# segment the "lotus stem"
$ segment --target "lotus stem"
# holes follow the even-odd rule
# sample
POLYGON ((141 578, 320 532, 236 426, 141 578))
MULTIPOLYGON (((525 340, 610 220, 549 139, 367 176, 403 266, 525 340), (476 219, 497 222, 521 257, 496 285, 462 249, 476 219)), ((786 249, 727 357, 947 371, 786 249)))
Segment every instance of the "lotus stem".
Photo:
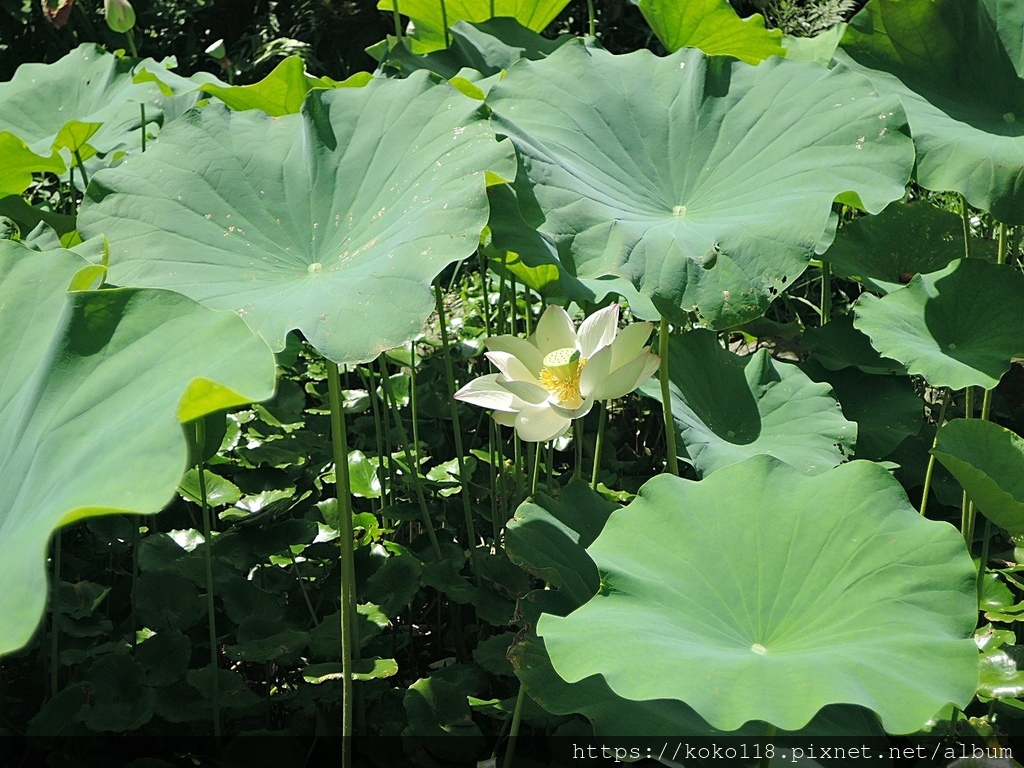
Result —
MULTIPOLYGON (((974 505, 969 498, 967 491, 965 489, 962 493, 961 508, 961 532, 965 539, 969 552, 972 546, 975 512, 974 505)), ((974 387, 968 386, 965 390, 965 419, 974 419, 974 387)))
POLYGON ((521 721, 522 711, 525 700, 525 687, 520 680, 519 687, 506 749, 503 761, 503 768, 511 768, 514 761, 514 755, 521 721))
POLYGON ((675 427, 672 415, 671 398, 669 386, 669 327, 667 318, 663 316, 660 321, 659 332, 659 352, 660 358, 659 371, 666 439, 666 470, 671 474, 678 476, 679 472, 676 445, 675 427))
POLYGON ((549 441, 547 444, 545 468, 546 472, 546 489, 548 493, 553 493, 553 458, 554 450, 553 441, 549 441))
POLYGON ((400 17, 399 0, 393 0, 393 15, 395 31, 395 35, 398 40, 401 41, 403 37, 400 17))
POLYGON ((442 18, 442 24, 444 31, 445 48, 450 47, 451 43, 450 33, 448 27, 446 5, 445 0, 440 0, 440 6, 442 18))
POLYGON ((582 475, 583 451, 583 431, 581 419, 576 419, 572 421, 573 433, 573 439, 575 455, 575 463, 573 473, 573 479, 580 479, 582 475))
POLYGON ((332 444, 335 473, 340 551, 341 583, 340 605, 341 623, 342 705, 342 732, 343 746, 342 763, 346 768, 352 764, 352 749, 354 701, 353 677, 355 656, 358 652, 358 644, 355 635, 355 615, 356 607, 353 530, 352 521, 351 489, 348 464, 348 450, 345 418, 342 409, 340 375, 337 363, 326 359, 330 412, 332 444))
POLYGON ((147 138, 146 133, 146 119, 145 104, 140 102, 140 117, 142 130, 141 141, 141 152, 146 152, 146 142, 147 138))
POLYGON ((969 209, 965 197, 961 194, 959 197, 961 218, 963 231, 964 245, 964 254, 965 258, 971 258, 971 245, 970 228, 969 209))
POLYGON ((768 752, 768 747, 772 746, 778 729, 773 725, 769 725, 766 731, 765 738, 765 750, 759 762, 759 768, 769 768, 772 759, 768 752))
POLYGON ((977 582, 977 592, 979 605, 983 595, 984 585, 984 578, 987 572, 987 565, 990 547, 991 531, 991 522, 986 517, 984 525, 982 547, 979 563, 977 582))
POLYGON ((829 261, 822 259, 821 264, 821 277, 822 283, 821 288, 820 321, 823 326, 829 321, 831 313, 831 269, 829 261))
POLYGON ((89 185, 89 179, 82 159, 78 148, 74 148, 73 153, 82 179, 83 185, 86 189, 89 185))
POLYGON ((433 550, 439 560, 443 557, 431 519, 428 506, 419 479, 419 466, 415 462, 409 446, 408 436, 391 387, 390 378, 387 373, 386 364, 381 357, 382 384, 393 412, 393 417, 403 446, 403 450, 410 474, 410 478, 420 507, 422 521, 428 535, 433 550))
POLYGON ((138 59, 140 58, 138 49, 135 40, 133 30, 131 28, 124 33, 127 40, 129 50, 133 58, 138 59))
POLYGON ((598 429, 595 446, 595 452, 591 480, 591 486, 594 491, 597 490, 599 474, 602 456, 607 417, 607 404, 602 401, 598 403, 599 413, 599 418, 598 429))
POLYGON ((588 20, 588 34, 592 37, 596 37, 596 15, 593 0, 587 0, 588 20))
POLYGON ((197 458, 196 464, 198 475, 204 539, 204 556, 206 587, 206 596, 211 666, 211 684, 213 704, 213 729, 216 748, 219 754, 222 744, 220 692, 219 687, 219 672, 212 560, 212 535, 211 512, 209 505, 205 477, 205 463, 203 455, 206 440, 205 431, 205 421, 201 418, 194 422, 194 435, 197 458))
MULTIPOLYGON (((922 517, 926 516, 926 512, 930 490, 936 459, 934 454, 930 453, 926 471, 920 509, 920 513, 922 517)), ((942 426, 945 420, 945 415, 950 396, 950 389, 944 388, 938 419, 936 423, 936 434, 932 444, 933 450, 937 444, 938 436, 938 431, 942 426)))
POLYGON ((443 296, 440 285, 435 284, 435 302, 439 320, 443 357, 448 390, 449 405, 452 418, 457 462, 461 486, 460 492, 470 550, 470 559, 477 586, 480 586, 480 577, 476 554, 477 538, 469 495, 469 478, 466 471, 464 450, 458 404, 454 397, 456 391, 443 296))

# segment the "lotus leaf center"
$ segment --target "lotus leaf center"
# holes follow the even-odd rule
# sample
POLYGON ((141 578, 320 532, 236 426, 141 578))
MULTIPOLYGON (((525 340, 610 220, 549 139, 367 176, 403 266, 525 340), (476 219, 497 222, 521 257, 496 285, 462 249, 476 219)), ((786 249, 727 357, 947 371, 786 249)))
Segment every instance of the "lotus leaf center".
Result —
POLYGON ((762 655, 767 654, 768 650, 766 647, 758 643, 756 643, 751 646, 751 650, 755 653, 762 655))
POLYGON ((322 269, 322 263, 318 262, 314 262, 309 265, 307 270, 309 274, 315 274, 319 273, 322 269))
POLYGON ((687 210, 686 205, 675 205, 672 212, 674 216, 681 216, 685 214, 687 210))

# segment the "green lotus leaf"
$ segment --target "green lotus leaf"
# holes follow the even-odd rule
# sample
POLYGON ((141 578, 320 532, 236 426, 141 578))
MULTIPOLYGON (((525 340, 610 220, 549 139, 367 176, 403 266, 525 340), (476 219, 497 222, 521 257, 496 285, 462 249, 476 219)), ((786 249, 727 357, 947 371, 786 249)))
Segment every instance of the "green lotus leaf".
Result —
POLYGON ((855 315, 854 326, 869 336, 872 346, 880 353, 905 365, 910 373, 920 375, 932 386, 959 389, 972 385, 992 390, 1010 366, 1012 357, 1024 349, 1024 277, 1012 267, 972 259, 955 261, 941 271, 917 276, 905 287, 892 292, 880 299, 864 293, 854 306, 855 315))
MULTIPOLYGON (((523 26, 535 32, 542 32, 568 4, 568 0, 446 0, 442 3, 435 0, 401 0, 400 13, 411 20, 411 31, 407 38, 412 52, 420 54, 449 47, 450 39, 446 40, 445 30, 460 21, 479 22, 498 17, 510 17, 523 26)), ((377 7, 381 10, 390 12, 395 9, 394 0, 379 0, 377 7)))
POLYGON ((906 110, 917 151, 916 179, 925 189, 961 192, 970 204, 990 212, 996 219, 1010 223, 1024 222, 1024 83, 1016 68, 1024 55, 1020 30, 1024 23, 1024 5, 996 0, 873 0, 851 21, 835 58, 868 76, 882 94, 898 94, 906 110))
POLYGON ((729 55, 753 65, 771 56, 785 57, 787 51, 782 45, 782 30, 766 30, 762 15, 755 14, 745 19, 740 18, 727 0, 689 0, 683 3, 676 0, 640 0, 636 4, 658 38, 668 50, 674 52, 684 47, 697 48, 710 55, 729 55))
POLYGON ((95 152, 105 153, 121 145, 140 146, 141 104, 145 105, 147 123, 163 120, 165 97, 154 83, 134 83, 132 61, 114 56, 93 44, 83 44, 53 64, 25 64, 18 68, 12 80, 0 84, 0 131, 7 131, 21 139, 34 153, 48 157, 53 150, 65 149, 78 152, 84 158, 95 152))
POLYGON ((859 280, 869 289, 884 294, 902 287, 918 273, 924 274, 942 269, 951 262, 964 256, 964 242, 962 222, 959 216, 923 202, 892 204, 877 216, 860 218, 841 228, 825 256, 837 276, 859 280))
MULTIPOLYGON (((896 98, 879 98, 868 80, 847 71, 830 71, 812 63, 770 59, 755 67, 687 49, 663 59, 645 51, 618 56, 571 41, 538 63, 520 60, 488 94, 497 133, 511 136, 523 160, 515 191, 526 222, 553 241, 563 268, 597 295, 616 289, 644 319, 653 319, 650 301, 670 317, 695 308, 712 328, 732 327, 763 314, 774 295, 804 270, 831 222, 832 203, 838 198, 876 212, 901 195, 912 164, 912 143, 901 132, 904 119, 896 98)), ((496 247, 523 253, 496 241, 496 247)))
POLYGON ((805 329, 801 342, 814 361, 831 370, 838 370, 850 367, 855 367, 864 372, 878 374, 893 373, 906 374, 906 368, 901 363, 882 357, 871 345, 870 339, 862 332, 854 327, 854 316, 848 312, 834 317, 822 326, 805 329))
POLYGON ((832 389, 841 406, 844 416, 857 424, 857 437, 854 455, 860 459, 879 460, 888 456, 905 438, 920 433, 924 418, 922 399, 917 395, 910 377, 868 373, 854 367, 832 370, 817 364, 813 359, 805 362, 801 367, 812 380, 827 383, 832 389))
POLYGON ((685 702, 714 727, 731 731, 754 719, 787 730, 801 729, 828 704, 854 704, 875 711, 887 733, 908 733, 919 729, 947 702, 963 708, 974 696, 978 680, 978 653, 972 637, 977 615, 976 573, 961 536, 949 524, 923 519, 909 504, 901 487, 881 465, 857 461, 810 478, 771 457, 759 456, 721 470, 698 483, 663 474, 647 482, 631 505, 613 514, 588 552, 601 572, 601 589, 591 601, 566 617, 543 614, 537 625, 556 672, 570 684, 600 673, 616 695, 632 700, 676 699, 685 702), (655 675, 637 675, 637 659, 659 672, 655 675), (893 669, 899 669, 899 685, 893 685, 893 669))
POLYGON ((0 325, 6 330, 0 342, 0 369, 6 372, 0 383, 0 460, 6 480, 0 486, 0 569, 0 654, 16 650, 29 640, 43 613, 47 594, 45 552, 52 530, 86 517, 116 512, 153 513, 170 500, 185 468, 187 449, 181 423, 218 410, 271 396, 276 371, 272 352, 233 314, 212 312, 177 294, 164 291, 121 289, 65 293, 66 286, 87 263, 67 250, 38 254, 12 242, 0 242, 0 325))
POLYGON ((951 472, 986 517, 1015 536, 1024 534, 1024 439, 1013 432, 994 423, 978 419, 955 419, 944 425, 937 433, 937 442, 931 453, 951 472))
POLYGON ((219 83, 205 83, 199 86, 202 90, 218 98, 232 109, 240 111, 251 109, 258 109, 272 116, 298 113, 308 92, 312 89, 330 87, 326 81, 307 75, 302 57, 291 56, 286 58, 268 75, 262 80, 251 85, 237 86, 224 85, 219 83))
POLYGON ((66 165, 56 150, 51 150, 49 157, 36 154, 18 137, 7 131, 0 131, 0 158, 3 162, 0 166, 0 198, 11 195, 19 195, 31 185, 33 173, 50 172, 60 174, 66 170, 66 165))
POLYGON ((522 58, 537 60, 545 57, 573 37, 565 33, 554 39, 549 39, 524 26, 512 18, 495 18, 477 23, 459 21, 450 27, 451 44, 448 48, 422 55, 413 54, 403 41, 390 38, 382 44, 382 49, 373 53, 380 56, 382 67, 406 73, 426 68, 450 80, 468 67, 487 77, 498 74, 522 58))
POLYGON ((324 355, 340 363, 372 360, 381 352, 413 338, 434 306, 429 282, 446 266, 474 252, 488 215, 484 173, 489 170, 510 177, 514 172, 511 146, 495 140, 477 104, 422 72, 403 80, 375 80, 364 87, 310 92, 301 114, 272 118, 257 111, 233 112, 214 104, 171 123, 151 150, 95 177, 78 219, 82 236, 104 233, 110 241, 110 281, 116 284, 171 288, 215 309, 235 309, 279 351, 289 330, 298 329, 324 355))
MULTIPOLYGON (((702 476, 758 454, 770 454, 808 474, 817 474, 836 466, 852 455, 857 436, 857 425, 845 419, 829 385, 813 382, 795 365, 774 361, 765 348, 743 358, 720 347, 716 333, 700 329, 669 339, 669 372, 672 414, 685 455, 702 476)), ((650 379, 640 391, 661 402, 660 383, 650 379)))

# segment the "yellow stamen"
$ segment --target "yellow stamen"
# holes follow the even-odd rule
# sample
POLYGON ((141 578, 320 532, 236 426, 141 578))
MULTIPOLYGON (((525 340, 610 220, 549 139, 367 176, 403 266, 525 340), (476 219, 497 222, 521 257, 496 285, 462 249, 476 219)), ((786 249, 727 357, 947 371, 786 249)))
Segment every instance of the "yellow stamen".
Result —
MULTIPOLYGON (((569 363, 561 363, 544 367, 540 372, 538 378, 542 386, 556 397, 560 406, 571 409, 579 408, 583 403, 583 398, 580 391, 580 383, 581 373, 587 361, 585 358, 578 357, 569 363)), ((550 361, 545 359, 546 364, 550 361)))

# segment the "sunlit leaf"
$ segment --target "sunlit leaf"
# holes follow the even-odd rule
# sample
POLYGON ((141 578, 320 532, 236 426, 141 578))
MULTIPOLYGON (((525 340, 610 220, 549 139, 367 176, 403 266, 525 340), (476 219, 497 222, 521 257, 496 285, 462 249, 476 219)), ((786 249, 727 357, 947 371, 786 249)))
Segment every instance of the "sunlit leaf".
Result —
POLYGON ((474 252, 486 219, 485 172, 489 169, 513 176, 511 146, 496 142, 476 103, 422 73, 404 80, 376 80, 363 87, 310 92, 301 114, 272 118, 257 111, 233 112, 213 105, 171 123, 151 150, 95 177, 78 222, 84 236, 104 232, 110 241, 110 281, 116 284, 165 287, 185 294, 210 307, 237 311, 277 349, 283 348, 288 330, 297 329, 324 355, 338 362, 367 361, 415 336, 434 305, 429 283, 445 266, 474 252))
POLYGON ((214 313, 177 294, 163 291, 124 289, 65 293, 65 287, 87 262, 64 250, 40 255, 11 242, 0 242, 0 325, 6 330, 0 341, 0 369, 7 373, 0 382, 0 460, 6 479, 0 489, 0 612, 7 618, 0 625, 0 652, 15 650, 29 640, 43 612, 47 592, 45 552, 52 530, 81 518, 114 512, 156 513, 172 497, 185 466, 187 451, 181 423, 209 412, 268 397, 274 389, 274 361, 269 349, 231 313, 214 313))
POLYGON ((851 702, 877 712, 888 733, 917 731, 947 702, 963 708, 974 695, 978 678, 977 649, 971 637, 976 623, 976 573, 961 536, 948 524, 924 519, 910 506, 902 489, 882 466, 856 461, 811 478, 767 456, 724 468, 697 483, 662 474, 645 484, 634 503, 613 515, 588 551, 602 576, 598 594, 567 618, 544 614, 536 625, 558 674, 570 684, 600 673, 615 694, 638 702, 663 698, 683 701, 714 726, 728 731, 756 719, 787 729, 801 729, 824 705, 851 702), (659 673, 637 674, 636 658, 659 673), (900 686, 893 686, 892 669, 900 669, 900 686))

